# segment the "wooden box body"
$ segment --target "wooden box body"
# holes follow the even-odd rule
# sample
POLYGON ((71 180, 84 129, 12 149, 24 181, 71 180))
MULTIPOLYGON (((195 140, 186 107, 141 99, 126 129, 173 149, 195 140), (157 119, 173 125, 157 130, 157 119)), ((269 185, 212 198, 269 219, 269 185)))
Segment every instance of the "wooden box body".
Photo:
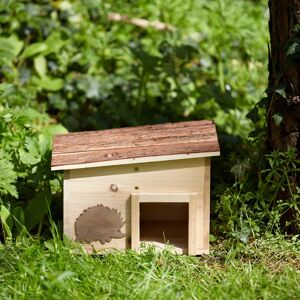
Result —
POLYGON ((95 251, 99 252, 113 248, 122 249, 138 248, 141 242, 152 243, 161 248, 166 243, 173 245, 176 253, 195 255, 209 252, 209 210, 210 188, 210 157, 204 157, 195 158, 116 165, 98 167, 64 170, 64 232, 67 237, 76 240, 75 225, 76 220, 85 209, 98 205, 116 209, 121 214, 124 224, 121 230, 126 236, 121 238, 113 238, 110 242, 102 244, 98 241, 90 243, 84 243, 84 247, 90 252, 95 251), (117 188, 112 189, 112 185, 117 188))
POLYGON ((158 247, 164 247, 166 243, 172 245, 176 253, 195 255, 207 253, 209 246, 210 157, 220 155, 215 125, 211 121, 203 120, 142 126, 58 135, 54 137, 51 170, 64 170, 64 232, 67 237, 82 242, 89 252, 102 252, 113 248, 120 249, 139 249, 142 243, 151 243, 158 247))

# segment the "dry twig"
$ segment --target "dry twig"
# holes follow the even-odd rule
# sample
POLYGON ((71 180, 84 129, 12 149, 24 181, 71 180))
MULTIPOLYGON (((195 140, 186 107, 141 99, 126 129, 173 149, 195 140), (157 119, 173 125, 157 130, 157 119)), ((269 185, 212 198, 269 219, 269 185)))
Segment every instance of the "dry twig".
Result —
POLYGON ((145 19, 137 18, 129 18, 128 16, 122 15, 118 13, 109 13, 108 16, 108 20, 110 21, 119 22, 123 22, 125 23, 134 25, 142 28, 146 28, 151 27, 157 30, 162 31, 172 31, 176 28, 170 24, 165 23, 158 21, 150 21, 145 19))

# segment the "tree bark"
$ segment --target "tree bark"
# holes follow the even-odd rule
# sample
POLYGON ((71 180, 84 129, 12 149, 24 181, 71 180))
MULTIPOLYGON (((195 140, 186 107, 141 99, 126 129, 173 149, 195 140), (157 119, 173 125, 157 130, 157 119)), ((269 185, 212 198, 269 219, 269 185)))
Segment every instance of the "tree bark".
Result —
MULTIPOLYGON (((295 26, 300 24, 300 0, 269 0, 270 20, 269 24, 270 36, 269 71, 269 87, 267 92, 269 101, 267 107, 267 124, 268 130, 267 135, 267 147, 269 151, 275 150, 286 151, 291 148, 296 148, 299 156, 300 150, 300 68, 299 64, 300 60, 300 51, 296 43, 300 41, 300 30, 295 26), (289 51, 293 44, 295 47, 293 51, 289 51)), ((282 226, 290 235, 299 232, 300 227, 297 223, 297 218, 299 218, 295 209, 291 207, 284 213, 281 220, 282 226)), ((299 183, 300 175, 294 175, 290 177, 290 184, 292 188, 292 193, 296 193, 296 188, 299 183)), ((286 188, 286 191, 279 193, 278 197, 288 202, 291 197, 291 191, 286 188)))
POLYGON ((269 26, 271 39, 270 44, 269 69, 269 84, 268 95, 271 100, 267 111, 268 133, 268 146, 270 150, 286 151, 290 148, 296 148, 300 153, 300 71, 299 64, 294 64, 286 54, 288 45, 291 44, 296 35, 295 29, 296 25, 300 23, 300 0, 269 0, 270 18, 269 26))

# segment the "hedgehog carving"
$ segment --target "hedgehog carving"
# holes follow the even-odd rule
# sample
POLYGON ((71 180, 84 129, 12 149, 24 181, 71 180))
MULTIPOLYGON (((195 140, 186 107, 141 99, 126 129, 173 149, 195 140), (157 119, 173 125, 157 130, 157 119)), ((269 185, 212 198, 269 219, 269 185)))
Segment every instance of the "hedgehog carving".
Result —
POLYGON ((114 209, 109 208, 102 205, 98 205, 85 209, 75 221, 75 233, 77 241, 90 243, 94 241, 100 241, 101 244, 106 244, 104 243, 109 242, 114 238, 121 238, 126 235, 120 231, 124 223, 121 217, 121 213, 114 209))

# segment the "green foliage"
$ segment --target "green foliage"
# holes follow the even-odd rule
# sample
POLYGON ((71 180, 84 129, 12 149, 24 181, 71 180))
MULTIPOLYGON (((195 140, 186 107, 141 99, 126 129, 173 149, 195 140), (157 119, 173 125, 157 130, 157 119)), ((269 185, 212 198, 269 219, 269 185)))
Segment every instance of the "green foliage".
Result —
POLYGON ((230 0, 207 1, 170 1, 89 1, 85 0, 67 1, 42 1, 38 2, 9 0, 0 3, 1 21, 0 33, 1 69, 4 80, 12 84, 11 91, 6 100, 12 104, 21 106, 30 102, 30 106, 44 104, 44 108, 70 130, 96 129, 180 120, 209 118, 214 119, 223 134, 245 136, 250 127, 250 122, 244 118, 247 111, 259 98, 266 84, 266 58, 267 24, 264 17, 266 9, 265 4, 240 1, 233 4, 230 0), (151 28, 143 29, 132 25, 110 22, 108 16, 110 12, 117 12, 133 18, 138 17, 170 23, 176 28, 174 32, 160 32, 151 28))
POLYGON ((58 192, 57 185, 59 178, 56 173, 51 173, 50 169, 51 147, 51 141, 54 134, 67 131, 60 125, 51 124, 51 120, 46 114, 42 114, 30 108, 24 109, 12 109, 0 107, 0 221, 4 237, 11 237, 25 229, 30 230, 36 226, 42 226, 44 216, 48 213, 52 200, 51 192, 54 194, 58 192))
POLYGON ((300 216, 300 191, 296 181, 296 176, 300 169, 300 162, 294 149, 290 149, 288 152, 284 153, 276 151, 264 157, 260 163, 268 163, 261 172, 262 166, 257 165, 257 179, 253 179, 254 170, 250 166, 249 161, 243 162, 233 167, 231 171, 235 174, 236 182, 232 188, 228 188, 224 193, 220 195, 220 200, 216 205, 216 222, 221 224, 214 226, 219 230, 234 236, 247 244, 249 237, 260 235, 263 231, 274 232, 278 232, 283 228, 287 228, 292 226, 299 232, 300 216), (285 216, 292 212, 294 217, 293 224, 285 222, 285 216))

